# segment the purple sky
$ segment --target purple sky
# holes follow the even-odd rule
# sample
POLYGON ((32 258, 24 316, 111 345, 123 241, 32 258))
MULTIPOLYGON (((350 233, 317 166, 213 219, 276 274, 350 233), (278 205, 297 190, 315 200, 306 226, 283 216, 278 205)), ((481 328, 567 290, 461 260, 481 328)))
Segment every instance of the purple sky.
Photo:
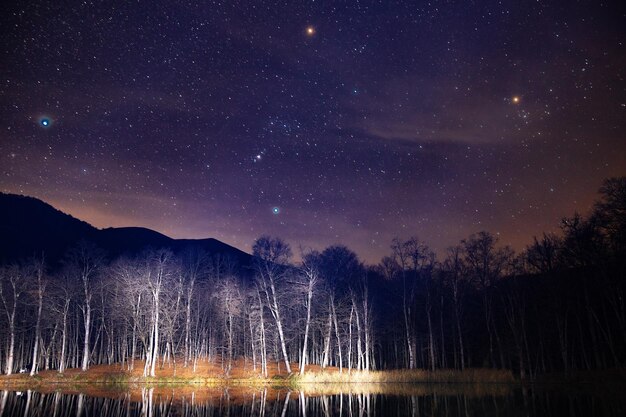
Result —
POLYGON ((468 6, 468 2, 292 2, 236 1, 187 3, 156 0, 149 2, 117 2, 117 6, 87 3, 64 6, 49 1, 9 2, 0 6, 0 191, 34 196, 98 227, 145 226, 177 238, 214 237, 249 252, 253 239, 264 233, 281 236, 296 248, 300 245, 321 249, 335 243, 345 244, 370 263, 389 253, 391 238, 417 236, 439 251, 482 229, 499 235, 501 243, 520 249, 536 234, 557 229, 561 217, 588 210, 604 177, 626 175, 625 14, 621 3, 484 1, 468 6))

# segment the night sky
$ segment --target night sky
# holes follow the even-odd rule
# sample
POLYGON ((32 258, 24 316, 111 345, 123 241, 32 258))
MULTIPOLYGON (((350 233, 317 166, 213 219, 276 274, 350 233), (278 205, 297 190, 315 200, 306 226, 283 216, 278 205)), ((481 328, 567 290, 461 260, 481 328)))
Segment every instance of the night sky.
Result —
POLYGON ((604 178, 626 174, 626 19, 621 2, 478 1, 474 2, 262 1, 182 2, 169 0, 101 2, 8 0, 0 5, 0 191, 34 196, 96 226, 146 226, 176 238, 216 238, 249 252, 253 240, 264 233, 280 236, 293 245, 321 249, 331 244, 345 244, 370 263, 389 253, 391 238, 417 235, 439 252, 480 229, 499 235, 501 243, 521 249, 536 235, 557 229, 561 217, 588 211, 604 178))

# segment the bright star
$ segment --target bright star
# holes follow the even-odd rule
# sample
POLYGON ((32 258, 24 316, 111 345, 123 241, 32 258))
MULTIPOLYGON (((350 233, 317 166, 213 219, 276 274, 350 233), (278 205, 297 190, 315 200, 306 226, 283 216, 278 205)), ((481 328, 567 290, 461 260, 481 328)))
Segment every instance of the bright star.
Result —
POLYGON ((40 125, 44 127, 49 127, 51 124, 51 120, 48 118, 41 118, 39 121, 40 125))
POLYGON ((276 206, 272 208, 272 212, 274 215, 278 215, 280 212, 280 208, 276 206))
POLYGON ((316 32, 315 27, 311 26, 308 26, 306 29, 306 34, 309 36, 313 36, 316 32))
POLYGON ((519 104, 521 100, 522 99, 518 96, 514 96, 511 98, 511 102, 514 104, 519 104))

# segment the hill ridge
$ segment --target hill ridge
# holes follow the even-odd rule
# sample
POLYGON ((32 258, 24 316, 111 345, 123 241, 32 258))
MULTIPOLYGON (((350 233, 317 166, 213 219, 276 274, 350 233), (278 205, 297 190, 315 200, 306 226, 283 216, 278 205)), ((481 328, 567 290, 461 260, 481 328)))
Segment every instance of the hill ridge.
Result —
POLYGON ((134 226, 97 228, 87 222, 62 211, 47 202, 31 196, 0 192, 0 262, 16 262, 42 252, 45 253, 46 259, 53 266, 61 261, 67 250, 82 240, 89 241, 105 250, 109 256, 118 256, 124 254, 135 255, 150 247, 155 249, 166 248, 179 252, 191 247, 203 250, 212 255, 221 254, 234 258, 241 267, 250 266, 252 257, 242 250, 210 237, 199 239, 174 239, 160 232, 142 226, 134 226))

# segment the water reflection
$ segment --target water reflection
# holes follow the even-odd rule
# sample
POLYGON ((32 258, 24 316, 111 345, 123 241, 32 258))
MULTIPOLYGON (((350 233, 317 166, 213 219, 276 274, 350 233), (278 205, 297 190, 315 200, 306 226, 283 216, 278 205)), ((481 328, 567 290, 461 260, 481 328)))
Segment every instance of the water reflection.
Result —
POLYGON ((114 417, 130 416, 151 417, 169 416, 174 417, 228 416, 263 417, 332 417, 437 416, 454 417, 487 416, 621 416, 626 415, 626 400, 621 395, 622 390, 617 386, 613 393, 609 388, 595 391, 581 390, 539 390, 494 386, 489 389, 472 387, 446 386, 426 386, 404 385, 396 389, 373 387, 368 390, 347 390, 339 394, 325 394, 323 386, 313 388, 311 393, 266 389, 257 390, 241 389, 143 388, 126 392, 101 390, 96 393, 72 392, 0 391, 0 417, 18 416, 33 417, 39 416, 64 417, 74 416, 87 417, 93 416, 114 417))

